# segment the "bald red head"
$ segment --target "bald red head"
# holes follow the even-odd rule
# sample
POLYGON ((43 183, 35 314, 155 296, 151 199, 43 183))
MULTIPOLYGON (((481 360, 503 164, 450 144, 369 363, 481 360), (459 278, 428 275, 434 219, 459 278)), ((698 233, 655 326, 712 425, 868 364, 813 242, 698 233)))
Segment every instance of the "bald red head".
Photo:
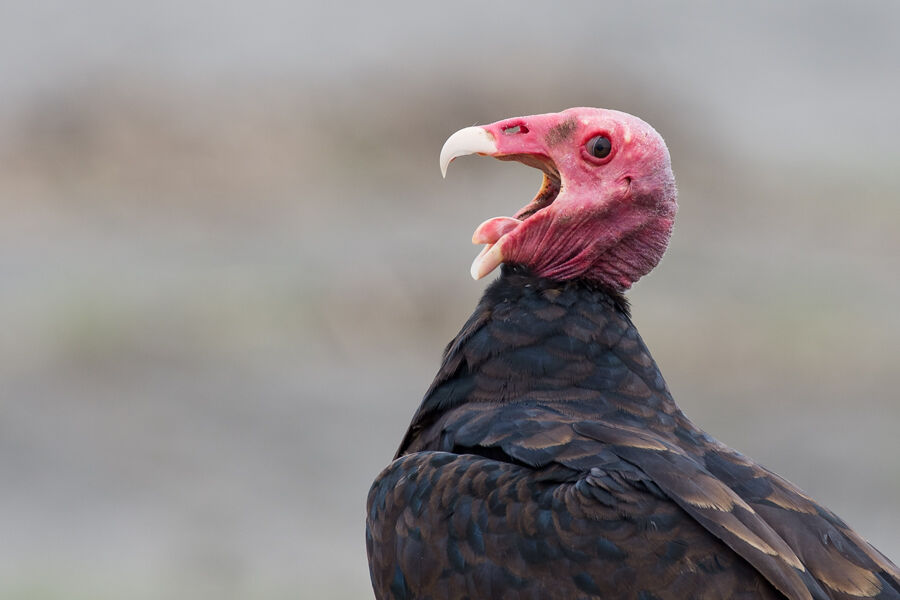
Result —
POLYGON ((544 183, 534 200, 511 217, 497 217, 484 222, 473 234, 473 242, 488 244, 472 265, 472 276, 480 278, 504 262, 525 265, 538 275, 559 280, 584 278, 624 291, 659 262, 668 244, 677 208, 675 183, 667 148, 658 133, 644 121, 623 112, 592 108, 573 108, 563 112, 508 119, 490 125, 462 129, 447 140, 441 155, 442 170, 457 156, 473 153, 485 154, 504 160, 515 160, 543 170, 544 183))

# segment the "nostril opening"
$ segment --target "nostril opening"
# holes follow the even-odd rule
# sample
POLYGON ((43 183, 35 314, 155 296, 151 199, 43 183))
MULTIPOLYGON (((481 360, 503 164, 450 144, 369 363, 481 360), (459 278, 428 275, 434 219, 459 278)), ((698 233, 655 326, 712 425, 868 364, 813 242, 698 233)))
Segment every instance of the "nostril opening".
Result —
POLYGON ((504 127, 502 131, 506 135, 511 135, 528 133, 528 128, 524 125, 518 124, 520 125, 515 125, 504 127))

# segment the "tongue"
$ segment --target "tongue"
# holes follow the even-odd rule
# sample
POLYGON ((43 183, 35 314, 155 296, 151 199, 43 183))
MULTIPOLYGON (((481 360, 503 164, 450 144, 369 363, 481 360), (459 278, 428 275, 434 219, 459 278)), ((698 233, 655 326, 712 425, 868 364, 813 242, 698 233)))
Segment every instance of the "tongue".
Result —
POLYGON ((520 220, 509 217, 495 217, 484 222, 477 228, 473 234, 472 241, 475 244, 494 244, 504 235, 510 232, 522 223, 520 220))
POLYGON ((496 217, 483 222, 473 233, 472 241, 476 244, 486 244, 474 261, 470 270, 472 277, 477 280, 482 278, 503 262, 502 245, 497 243, 502 237, 520 225, 522 221, 509 217, 496 217))

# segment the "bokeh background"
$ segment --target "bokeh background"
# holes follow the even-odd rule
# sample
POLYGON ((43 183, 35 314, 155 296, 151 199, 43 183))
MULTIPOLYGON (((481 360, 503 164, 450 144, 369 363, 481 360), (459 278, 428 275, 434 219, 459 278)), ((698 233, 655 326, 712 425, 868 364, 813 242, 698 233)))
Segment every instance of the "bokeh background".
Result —
POLYGON ((631 291, 635 319, 687 415, 717 437, 788 477, 845 518, 886 554, 900 561, 900 433, 900 4, 893 2, 695 3, 633 2, 255 2, 82 0, 0 3, 0 598, 370 598, 363 534, 365 496, 372 478, 387 464, 438 364, 441 350, 469 314, 486 283, 469 280, 470 234, 481 220, 514 211, 532 198, 541 175, 518 164, 461 159, 442 182, 436 161, 443 139, 462 126, 583 105, 617 108, 642 116, 667 137, 679 182, 681 208, 675 235, 664 263, 631 291))

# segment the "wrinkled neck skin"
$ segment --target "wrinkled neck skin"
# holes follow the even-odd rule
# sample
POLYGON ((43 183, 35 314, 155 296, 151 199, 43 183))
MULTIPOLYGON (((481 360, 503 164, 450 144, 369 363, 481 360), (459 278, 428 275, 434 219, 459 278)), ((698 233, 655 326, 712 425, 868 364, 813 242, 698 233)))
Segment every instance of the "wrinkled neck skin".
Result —
POLYGON ((519 403, 550 406, 567 413, 652 430, 674 441, 676 437, 692 438, 697 431, 675 405, 660 371, 630 319, 625 298, 615 290, 583 279, 562 282, 536 276, 523 266, 505 265, 500 277, 486 291, 474 314, 447 348, 441 368, 415 416, 397 456, 425 449, 441 449, 442 429, 451 426, 454 408, 481 402, 488 405, 519 403))
POLYGON ((677 208, 675 183, 670 169, 666 168, 651 176, 633 180, 624 173, 604 186, 600 192, 604 200, 596 201, 597 191, 582 190, 565 182, 558 197, 550 207, 531 216, 510 235, 515 237, 505 247, 505 262, 527 266, 537 276, 559 281, 586 280, 619 292, 624 291, 658 264, 666 250, 673 227, 677 208))

